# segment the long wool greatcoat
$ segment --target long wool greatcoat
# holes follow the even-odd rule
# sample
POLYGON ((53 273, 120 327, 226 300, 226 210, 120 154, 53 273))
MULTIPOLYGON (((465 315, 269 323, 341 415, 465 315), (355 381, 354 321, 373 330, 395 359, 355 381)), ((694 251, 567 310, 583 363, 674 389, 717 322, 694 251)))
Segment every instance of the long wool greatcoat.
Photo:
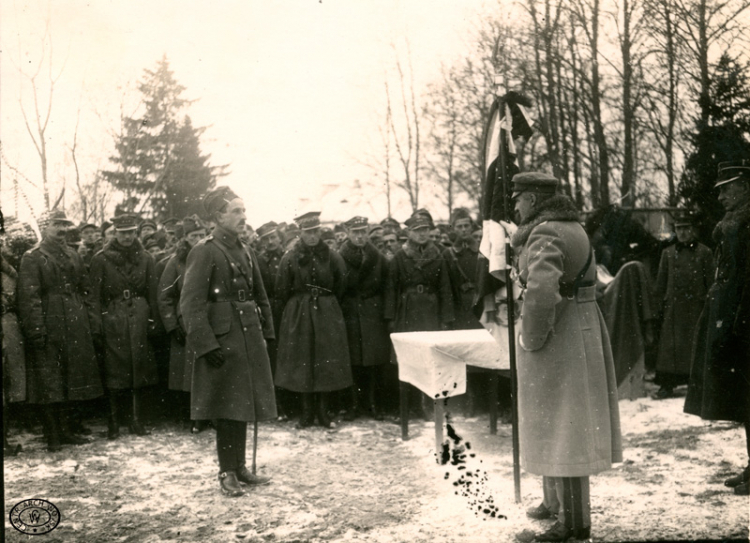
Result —
POLYGON ((656 284, 656 298, 663 313, 656 370, 660 372, 678 375, 689 375, 695 327, 704 305, 707 293, 713 281, 713 258, 710 249, 696 241, 689 244, 678 244, 670 246, 662 252, 656 284))
POLYGON ((6 261, 4 257, 0 256, 0 266, 2 282, 0 293, 1 301, 2 364, 3 374, 3 406, 8 402, 20 402, 26 400, 26 363, 23 338, 18 319, 17 294, 17 281, 18 275, 15 269, 6 261))
POLYGON ((466 239, 457 239, 453 246, 445 250, 443 254, 447 263, 453 294, 456 319, 453 323, 453 330, 479 329, 483 327, 472 311, 477 291, 476 279, 478 272, 478 247, 472 237, 466 239))
POLYGON ((22 256, 19 272, 18 304, 22 328, 28 345, 37 338, 44 337, 46 341, 43 352, 27 347, 27 400, 31 403, 45 404, 70 400, 87 400, 101 396, 103 392, 100 373, 92 339, 92 323, 96 313, 91 300, 87 295, 89 286, 83 262, 76 252, 51 240, 44 240, 22 256))
POLYGON ((394 322, 394 332, 435 331, 448 326, 454 319, 454 304, 447 264, 436 245, 430 242, 421 247, 408 241, 402 248, 398 250, 389 264, 388 281, 386 291, 385 318, 394 322))
MULTIPOLYGON (((513 246, 518 255, 519 278, 524 286, 522 316, 517 351, 520 453, 524 469, 535 474, 554 477, 575 477, 588 476, 610 468, 612 463, 622 461, 620 425, 614 366, 605 323, 595 299, 595 286, 582 287, 576 296, 560 296, 560 282, 572 283, 586 264, 590 251, 590 243, 584 230, 577 220, 577 213, 571 201, 565 196, 555 196, 540 205, 537 213, 522 224, 513 238, 513 246)), ((593 258, 582 280, 593 282, 597 273, 593 258)))
POLYGON ((254 252, 242 245, 236 234, 217 226, 211 235, 200 241, 188 254, 185 278, 180 298, 180 307, 187 330, 187 344, 195 353, 191 390, 191 418, 195 420, 224 419, 241 421, 270 420, 277 416, 272 376, 265 339, 274 339, 274 330, 270 308, 254 252), (220 348, 225 362, 217 368, 209 364, 204 357, 208 353, 220 348))
POLYGON ((105 387, 113 389, 140 388, 156 384, 158 380, 157 369, 150 337, 154 333, 158 311, 156 298, 157 280, 152 256, 143 249, 139 241, 135 240, 132 246, 126 248, 113 238, 104 248, 92 258, 90 269, 93 301, 98 319, 96 330, 102 333, 105 345, 104 358, 104 371, 105 387))
POLYGON ((357 247, 347 239, 339 251, 346 265, 345 288, 341 305, 345 322, 352 366, 370 366, 388 363, 390 356, 390 342, 386 322, 384 318, 384 296, 387 279, 388 263, 384 256, 369 242, 361 249, 357 247))
POLYGON ((713 237, 717 244, 715 253, 716 271, 715 280, 709 291, 707 299, 696 328, 695 339, 689 385, 684 411, 708 420, 750 421, 750 202, 739 210, 728 212, 714 230, 713 237))
POLYGON ((284 303, 284 308, 279 338, 276 380, 277 386, 296 392, 324 392, 342 389, 352 385, 352 377, 345 325, 339 301, 343 295, 344 285, 345 265, 341 257, 321 241, 311 248, 298 239, 280 262, 275 290, 277 298, 284 303))
MULTIPOLYGON (((273 319, 274 330, 278 333, 281 327, 281 319, 284 307, 282 303, 275 294, 275 284, 279 265, 284 252, 281 247, 274 251, 267 251, 257 255, 257 259, 259 266, 263 282, 271 307, 273 319)), ((272 370, 275 375, 276 369, 276 362, 278 347, 278 341, 273 341, 268 346, 268 351, 271 363, 272 370)))
MULTIPOLYGON (((162 324, 165 330, 169 334, 179 327, 186 333, 186 328, 179 305, 180 295, 184 285, 187 255, 191 247, 183 240, 178 246, 175 254, 168 258, 159 282, 157 301, 162 324)), ((168 387, 172 390, 190 391, 195 353, 172 337, 170 341, 168 387)))

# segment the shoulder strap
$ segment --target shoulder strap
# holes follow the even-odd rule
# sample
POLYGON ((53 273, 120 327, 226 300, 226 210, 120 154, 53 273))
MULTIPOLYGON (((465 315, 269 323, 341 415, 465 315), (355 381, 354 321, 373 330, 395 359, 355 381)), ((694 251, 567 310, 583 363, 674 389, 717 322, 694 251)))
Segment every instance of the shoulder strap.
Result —
MULTIPOLYGON (((248 276, 245 272, 243 266, 239 263, 235 259, 223 244, 221 241, 212 238, 216 247, 223 253, 230 263, 237 267, 240 272, 245 278, 247 282, 249 287, 252 288, 253 284, 252 277, 248 276)), ((248 257, 249 265, 252 271, 252 257, 247 253, 243 247, 242 251, 245 251, 248 257)))
POLYGON ((575 291, 579 288, 592 262, 593 258, 593 249, 591 243, 589 243, 589 254, 586 262, 576 277, 573 284, 575 291))

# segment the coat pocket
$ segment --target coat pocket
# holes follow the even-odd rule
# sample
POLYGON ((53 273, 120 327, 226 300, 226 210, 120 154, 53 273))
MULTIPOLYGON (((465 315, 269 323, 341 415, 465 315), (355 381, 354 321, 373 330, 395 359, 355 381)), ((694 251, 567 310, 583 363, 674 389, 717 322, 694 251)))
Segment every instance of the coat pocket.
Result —
POLYGON ((209 305, 208 312, 208 321, 215 336, 220 336, 229 332, 231 328, 232 318, 232 307, 231 302, 217 302, 209 305))

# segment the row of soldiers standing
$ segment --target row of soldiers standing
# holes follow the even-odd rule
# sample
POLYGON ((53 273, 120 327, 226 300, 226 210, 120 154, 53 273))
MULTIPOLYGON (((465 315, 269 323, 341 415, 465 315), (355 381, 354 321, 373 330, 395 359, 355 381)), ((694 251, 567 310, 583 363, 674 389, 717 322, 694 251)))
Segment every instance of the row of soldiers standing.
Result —
MULTIPOLYGON (((148 433, 143 423, 143 391, 160 381, 155 354, 168 343, 169 389, 194 392, 196 350, 187 340, 187 326, 180 307, 190 250, 211 231, 196 216, 183 220, 165 258, 155 251, 143 223, 131 214, 116 217, 100 243, 86 238, 78 251, 69 246, 71 223, 62 211, 52 211, 39 220, 42 241, 22 256, 18 276, 4 260, 3 315, 4 366, 25 368, 5 384, 23 390, 7 396, 12 402, 21 399, 41 407, 48 449, 59 450, 62 444, 84 443, 89 432, 82 423, 79 403, 106 395, 109 409, 108 437, 115 440, 123 423, 137 436, 148 433), (5 315, 21 326, 19 333, 9 333, 5 315)), ((436 226, 424 209, 407 220, 405 231, 393 220, 383 228, 373 228, 364 217, 355 217, 342 226, 346 233, 335 246, 324 240, 318 212, 296 218, 297 229, 287 240, 274 222, 259 228, 257 240, 246 238, 248 254, 253 253, 269 303, 274 338, 266 342, 272 365, 280 414, 294 413, 297 400, 301 405, 300 428, 313 424, 316 415, 321 426, 332 427, 329 392, 342 391, 336 398, 350 420, 365 410, 377 419, 382 418, 384 401, 397 395, 389 332, 478 327, 470 312, 477 264, 478 230, 467 210, 458 209, 451 218, 452 244, 447 248, 434 241, 436 226), (398 241, 398 247, 386 244, 391 236, 398 241)))

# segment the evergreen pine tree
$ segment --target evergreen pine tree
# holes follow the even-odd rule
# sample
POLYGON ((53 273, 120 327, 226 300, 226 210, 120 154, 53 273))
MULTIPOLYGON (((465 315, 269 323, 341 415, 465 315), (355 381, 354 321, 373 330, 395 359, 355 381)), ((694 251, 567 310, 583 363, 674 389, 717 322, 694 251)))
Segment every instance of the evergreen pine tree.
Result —
POLYGON ((158 62, 155 70, 146 69, 138 88, 142 96, 142 115, 123 118, 123 129, 115 143, 116 154, 109 159, 117 168, 102 172, 103 177, 125 195, 123 201, 118 207, 118 211, 140 212, 147 209, 157 221, 172 216, 179 218, 198 211, 201 196, 215 185, 217 177, 224 174, 224 167, 215 167, 208 165, 209 155, 202 155, 200 149, 200 136, 205 129, 194 127, 189 117, 183 113, 191 101, 181 97, 186 88, 177 82, 165 56, 158 62))
POLYGON ((722 218, 724 211, 717 199, 717 191, 713 188, 717 178, 718 166, 720 162, 744 159, 750 159, 750 89, 748 85, 747 68, 725 53, 720 59, 712 75, 708 96, 702 98, 701 108, 709 112, 709 119, 705 123, 698 117, 695 122, 696 131, 689 136, 694 148, 693 152, 688 156, 678 191, 689 207, 696 209, 699 213, 700 237, 708 241, 714 226, 722 218))

